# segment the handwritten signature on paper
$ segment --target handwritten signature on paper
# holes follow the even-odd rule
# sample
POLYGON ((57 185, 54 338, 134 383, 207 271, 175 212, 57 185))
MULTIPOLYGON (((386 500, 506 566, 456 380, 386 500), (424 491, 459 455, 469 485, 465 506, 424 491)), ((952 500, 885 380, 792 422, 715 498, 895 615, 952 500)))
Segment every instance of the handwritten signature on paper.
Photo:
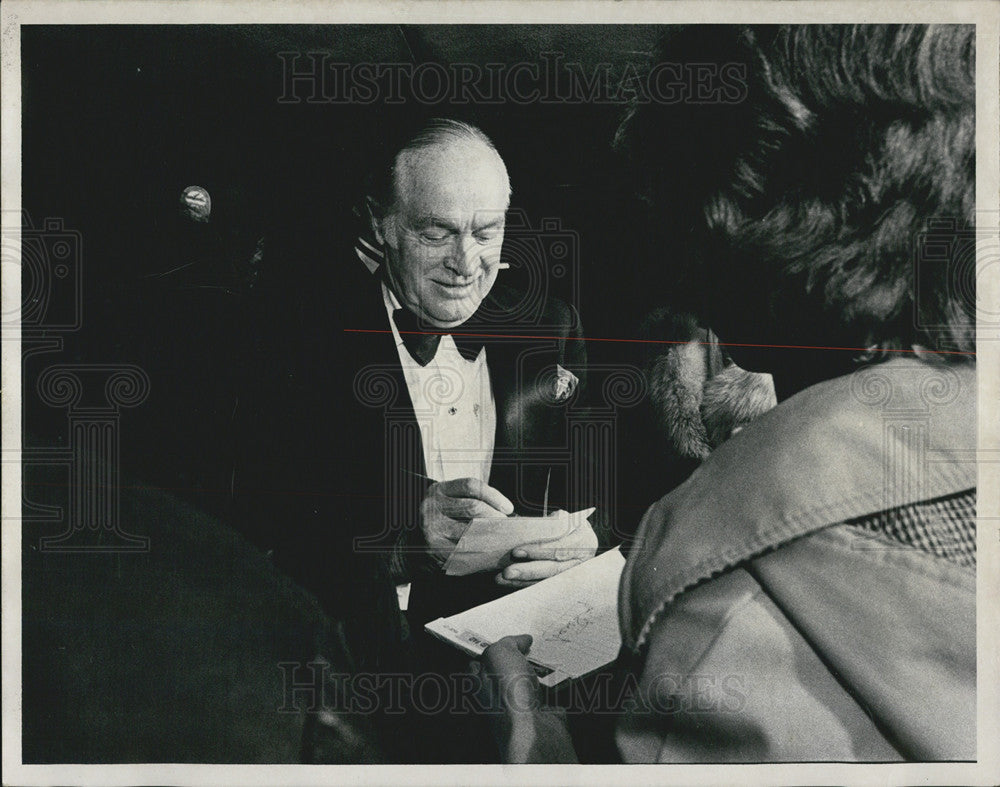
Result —
POLYGON ((579 636, 594 622, 594 609, 591 605, 581 601, 576 601, 577 610, 561 625, 557 628, 546 631, 542 634, 542 639, 549 642, 556 641, 571 643, 576 642, 579 636))

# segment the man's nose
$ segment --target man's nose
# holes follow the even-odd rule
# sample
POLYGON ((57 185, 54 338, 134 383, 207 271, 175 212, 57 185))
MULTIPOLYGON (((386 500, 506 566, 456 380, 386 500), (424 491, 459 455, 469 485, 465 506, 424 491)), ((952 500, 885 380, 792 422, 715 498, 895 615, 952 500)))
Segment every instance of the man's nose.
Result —
POLYGON ((464 238, 458 237, 455 242, 452 253, 446 262, 446 266, 456 274, 465 277, 473 275, 479 266, 480 262, 479 248, 475 238, 464 238))

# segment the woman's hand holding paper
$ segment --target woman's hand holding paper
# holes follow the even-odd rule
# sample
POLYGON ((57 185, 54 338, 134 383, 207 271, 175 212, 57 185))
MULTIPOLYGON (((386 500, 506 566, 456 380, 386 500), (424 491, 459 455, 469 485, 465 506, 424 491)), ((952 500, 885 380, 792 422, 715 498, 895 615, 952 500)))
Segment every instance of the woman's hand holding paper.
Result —
POLYGON ((539 685, 533 668, 526 657, 532 643, 531 635, 523 634, 515 636, 507 636, 486 648, 479 662, 473 663, 473 674, 480 676, 487 707, 494 711, 490 716, 494 723, 494 731, 503 763, 575 763, 577 759, 563 712, 543 707, 539 693, 539 685))

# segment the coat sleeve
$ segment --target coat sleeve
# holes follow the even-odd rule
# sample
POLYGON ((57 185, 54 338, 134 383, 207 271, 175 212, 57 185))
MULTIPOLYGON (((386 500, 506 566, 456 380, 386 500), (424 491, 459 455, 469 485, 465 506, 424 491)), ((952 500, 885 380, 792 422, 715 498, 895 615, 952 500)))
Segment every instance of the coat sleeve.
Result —
POLYGON ((682 762, 895 761, 901 756, 749 573, 736 568, 683 594, 663 612, 651 631, 647 652, 626 711, 616 729, 616 742, 624 762, 682 762))

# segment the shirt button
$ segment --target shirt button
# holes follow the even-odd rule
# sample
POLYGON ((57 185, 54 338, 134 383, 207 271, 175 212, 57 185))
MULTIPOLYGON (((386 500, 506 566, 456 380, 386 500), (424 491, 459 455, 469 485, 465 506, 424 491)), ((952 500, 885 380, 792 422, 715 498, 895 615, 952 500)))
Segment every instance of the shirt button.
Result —
POLYGON ((448 411, 450 415, 456 415, 458 411, 456 407, 450 407, 448 411))

